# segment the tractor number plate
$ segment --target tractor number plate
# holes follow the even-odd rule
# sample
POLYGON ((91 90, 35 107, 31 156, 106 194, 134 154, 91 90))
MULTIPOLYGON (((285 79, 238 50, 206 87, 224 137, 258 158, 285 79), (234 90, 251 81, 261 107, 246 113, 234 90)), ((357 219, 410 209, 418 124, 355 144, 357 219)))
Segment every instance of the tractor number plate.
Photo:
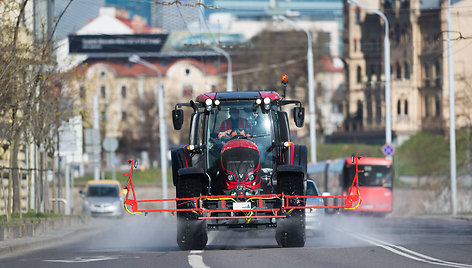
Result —
POLYGON ((233 210, 251 210, 251 203, 247 202, 234 202, 233 205, 233 210))

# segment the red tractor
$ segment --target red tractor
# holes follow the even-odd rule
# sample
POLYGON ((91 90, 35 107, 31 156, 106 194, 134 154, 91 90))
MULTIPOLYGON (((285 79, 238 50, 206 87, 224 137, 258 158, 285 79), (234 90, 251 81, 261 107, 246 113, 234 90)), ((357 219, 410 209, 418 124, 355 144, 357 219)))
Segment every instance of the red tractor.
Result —
MULTIPOLYGON (((184 121, 183 107, 190 107, 193 111, 190 121, 189 145, 172 151, 172 163, 173 183, 176 187, 176 199, 156 200, 136 200, 132 179, 133 163, 129 174, 128 191, 125 202, 126 207, 131 206, 132 213, 167 211, 177 212, 177 243, 182 250, 202 249, 207 245, 207 230, 246 230, 276 228, 276 242, 283 247, 303 247, 305 243, 305 208, 329 208, 319 204, 308 204, 307 199, 315 196, 305 196, 307 163, 307 146, 293 144, 290 139, 289 116, 282 108, 287 105, 294 105, 291 111, 295 125, 302 128, 304 121, 304 109, 298 100, 286 100, 275 92, 259 91, 257 92, 222 92, 201 94, 193 102, 176 104, 172 114, 174 129, 180 130, 184 121), (176 201, 176 206, 172 208, 156 209, 138 209, 138 204, 142 202, 171 201, 176 201), (131 191, 133 198, 128 195, 131 191)), ((343 208, 350 209, 358 200, 357 173, 347 196, 316 196, 318 198, 339 198, 344 200, 341 205, 332 208, 343 208)))
POLYGON ((293 115, 296 127, 302 127, 304 122, 304 109, 299 101, 283 100, 277 92, 223 92, 202 94, 189 103, 178 103, 172 113, 174 128, 180 130, 184 120, 182 106, 191 107, 193 111, 190 122, 190 135, 189 146, 172 151, 173 182, 176 187, 177 209, 189 208, 189 211, 177 211, 178 224, 177 228, 177 242, 181 249, 203 249, 207 241, 207 230, 255 229, 276 228, 276 240, 282 247, 303 247, 305 242, 305 210, 292 207, 305 207, 302 198, 296 198, 285 201, 281 198, 281 194, 289 196, 304 196, 307 162, 307 146, 293 144, 290 140, 290 132, 288 114, 281 109, 284 105, 294 104, 293 115), (199 199, 201 206, 207 209, 208 213, 197 213, 194 209, 196 205, 192 197, 211 196, 211 198, 199 199), (281 210, 284 204, 292 208, 281 210))

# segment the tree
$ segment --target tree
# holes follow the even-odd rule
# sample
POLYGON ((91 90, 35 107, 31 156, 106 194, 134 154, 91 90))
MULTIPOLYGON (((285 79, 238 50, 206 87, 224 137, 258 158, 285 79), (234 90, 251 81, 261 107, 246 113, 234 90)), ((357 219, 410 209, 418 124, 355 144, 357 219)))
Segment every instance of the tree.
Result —
POLYGON ((62 99, 68 94, 61 91, 69 74, 58 74, 56 70, 56 62, 53 55, 54 49, 53 34, 54 30, 49 34, 43 33, 44 38, 35 40, 28 28, 27 16, 25 14, 28 4, 32 4, 27 0, 20 1, 0 1, 0 10, 1 14, 0 31, 2 38, 0 42, 0 66, 4 67, 0 71, 0 111, 2 115, 0 127, 0 144, 8 144, 10 153, 9 157, 11 189, 8 196, 12 197, 12 204, 8 206, 7 217, 12 207, 13 213, 21 213, 20 194, 19 163, 18 158, 21 147, 32 142, 38 145, 43 144, 47 153, 54 153, 56 133, 62 121, 67 120, 71 115, 63 106, 61 110, 62 99))

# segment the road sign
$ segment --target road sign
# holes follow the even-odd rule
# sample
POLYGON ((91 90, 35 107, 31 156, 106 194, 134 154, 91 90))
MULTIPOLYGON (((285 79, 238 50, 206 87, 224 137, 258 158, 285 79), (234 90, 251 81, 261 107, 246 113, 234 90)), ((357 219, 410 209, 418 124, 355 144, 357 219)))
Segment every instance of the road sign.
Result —
POLYGON ((106 137, 103 141, 103 148, 108 152, 115 152, 118 147, 118 140, 116 138, 110 137, 106 137))
POLYGON ((382 151, 385 156, 393 156, 395 152, 395 149, 393 145, 389 144, 385 144, 382 148, 382 151))

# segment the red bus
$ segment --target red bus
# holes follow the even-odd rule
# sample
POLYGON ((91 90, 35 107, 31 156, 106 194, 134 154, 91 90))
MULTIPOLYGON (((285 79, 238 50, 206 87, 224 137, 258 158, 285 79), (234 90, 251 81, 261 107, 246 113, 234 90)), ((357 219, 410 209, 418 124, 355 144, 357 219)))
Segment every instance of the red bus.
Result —
MULTIPOLYGON (((392 212, 393 204, 393 170, 391 161, 383 158, 365 157, 361 157, 358 161, 358 166, 359 170, 364 170, 364 172, 359 174, 359 188, 361 200, 360 204, 353 212, 361 212, 375 214, 381 216, 392 212)), ((307 165, 307 170, 308 176, 315 181, 319 188, 333 196, 347 195, 347 192, 352 183, 355 173, 355 164, 352 163, 351 157, 329 160, 307 165)), ((341 205, 336 203, 337 199, 327 199, 327 205, 341 205)), ((330 213, 336 210, 331 210, 330 213)))

